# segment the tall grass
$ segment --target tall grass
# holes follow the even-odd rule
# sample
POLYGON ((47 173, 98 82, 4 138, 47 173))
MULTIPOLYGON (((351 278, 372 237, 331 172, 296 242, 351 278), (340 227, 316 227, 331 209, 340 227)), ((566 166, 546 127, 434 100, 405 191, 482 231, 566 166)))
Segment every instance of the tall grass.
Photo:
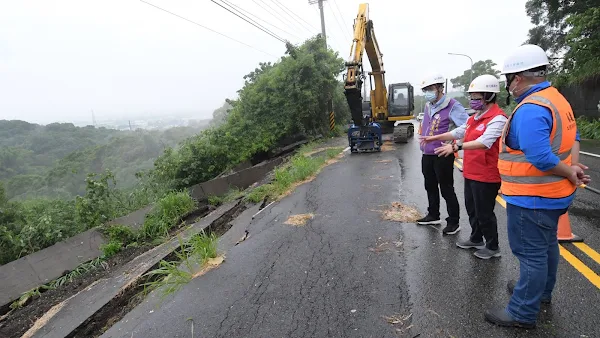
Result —
POLYGON ((250 192, 247 198, 250 202, 258 203, 262 201, 266 198, 274 198, 286 192, 295 184, 303 181, 315 175, 329 159, 336 157, 342 150, 342 148, 334 148, 326 149, 323 153, 313 157, 305 156, 309 148, 305 148, 291 158, 290 162, 283 166, 275 169, 274 178, 273 182, 259 187, 250 192))
POLYGON ((182 216, 191 211, 196 207, 195 203, 191 196, 186 192, 173 192, 168 194, 157 202, 152 211, 147 216, 141 231, 143 236, 146 238, 154 239, 158 237, 164 237, 168 236, 170 230, 175 226, 182 216))
POLYGON ((197 269, 196 266, 203 267, 209 259, 217 257, 217 237, 213 234, 207 235, 203 230, 201 233, 193 235, 187 242, 183 242, 179 236, 179 249, 175 252, 176 258, 169 261, 161 260, 158 268, 149 272, 144 275, 149 281, 143 284, 146 293, 152 290, 161 289, 161 301, 167 296, 176 292, 192 280, 197 269))

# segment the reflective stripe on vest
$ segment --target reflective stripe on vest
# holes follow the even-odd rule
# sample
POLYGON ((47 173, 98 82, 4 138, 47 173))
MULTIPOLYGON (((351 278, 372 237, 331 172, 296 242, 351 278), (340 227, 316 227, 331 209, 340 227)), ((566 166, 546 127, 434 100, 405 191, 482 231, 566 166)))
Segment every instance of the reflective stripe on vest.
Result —
MULTIPOLYGON (((505 143, 513 116, 511 116, 508 121, 503 132, 501 142, 501 151, 499 155, 498 167, 501 175, 502 183, 502 194, 510 195, 538 196, 552 198, 559 198, 571 195, 577 189, 567 178, 538 170, 535 166, 528 162, 523 152, 509 148, 505 143)), ((566 165, 571 165, 571 148, 575 141, 575 130, 563 130, 563 118, 575 126, 575 122, 569 102, 553 87, 549 87, 526 98, 513 110, 513 115, 520 106, 527 103, 536 104, 547 108, 552 112, 553 122, 550 138, 552 152, 566 165), (547 96, 554 97, 551 101, 547 96), (562 107, 562 112, 556 105, 562 107)))

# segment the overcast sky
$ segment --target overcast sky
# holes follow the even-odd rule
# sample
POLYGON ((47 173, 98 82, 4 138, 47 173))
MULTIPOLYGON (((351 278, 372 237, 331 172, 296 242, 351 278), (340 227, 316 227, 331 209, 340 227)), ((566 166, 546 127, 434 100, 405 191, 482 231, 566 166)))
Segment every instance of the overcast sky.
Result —
MULTIPOLYGON (((99 120, 147 114, 195 112, 199 118, 209 118, 213 110, 221 105, 225 98, 234 97, 243 84, 243 76, 251 71, 262 61, 276 61, 285 51, 283 44, 208 0, 144 0, 250 45, 255 49, 231 40, 137 0, 0 0, 0 119, 17 119, 41 123, 91 120, 91 109, 99 120)), ((430 0, 426 1, 386 0, 371 0, 370 14, 382 53, 387 83, 409 81, 416 85, 427 72, 438 71, 450 78, 459 75, 471 65, 467 58, 447 55, 448 52, 468 54, 476 61, 489 58, 500 65, 507 51, 523 43, 531 26, 523 0, 509 0, 498 2, 475 0, 430 0)), ((309 5, 309 0, 228 0, 236 5, 294 36, 262 23, 267 27, 296 44, 321 31, 317 5, 309 5), (296 21, 281 9, 281 4, 311 25, 295 17, 296 21)), ((329 0, 324 4, 329 45, 346 59, 349 53, 352 25, 361 1, 347 0, 329 0)))

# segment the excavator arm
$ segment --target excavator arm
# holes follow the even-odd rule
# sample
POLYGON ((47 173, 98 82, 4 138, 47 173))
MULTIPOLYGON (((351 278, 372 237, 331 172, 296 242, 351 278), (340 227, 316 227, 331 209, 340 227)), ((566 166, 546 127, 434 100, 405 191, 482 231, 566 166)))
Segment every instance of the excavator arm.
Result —
POLYGON ((345 94, 352 116, 353 121, 356 126, 364 126, 373 118, 383 119, 387 116, 388 106, 387 90, 385 83, 385 73, 383 65, 382 54, 379 48, 375 35, 373 27, 373 22, 369 19, 368 4, 364 3, 359 5, 359 11, 354 24, 354 36, 349 58, 346 63, 347 71, 345 78, 345 94), (365 50, 372 70, 368 75, 373 77, 374 89, 370 91, 371 112, 370 116, 363 116, 362 105, 362 88, 365 77, 363 70, 362 58, 365 50))

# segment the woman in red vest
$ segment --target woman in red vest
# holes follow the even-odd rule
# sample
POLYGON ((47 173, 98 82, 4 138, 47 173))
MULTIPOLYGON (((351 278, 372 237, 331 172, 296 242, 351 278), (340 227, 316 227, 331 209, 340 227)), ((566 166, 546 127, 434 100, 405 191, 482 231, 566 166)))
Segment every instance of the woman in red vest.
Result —
POLYGON ((474 254, 477 258, 486 259, 500 256, 498 241, 497 220, 494 212, 495 200, 501 185, 501 180, 498 168, 499 144, 501 134, 508 118, 496 102, 500 88, 498 79, 492 75, 486 74, 475 78, 470 85, 468 92, 470 96, 470 107, 476 111, 465 124, 447 133, 438 135, 421 138, 421 142, 429 142, 437 140, 445 141, 456 140, 464 138, 462 146, 455 144, 446 144, 434 150, 438 156, 448 156, 459 150, 464 150, 463 167, 465 203, 472 231, 470 238, 456 243, 458 247, 466 249, 474 248, 478 249, 474 254))

